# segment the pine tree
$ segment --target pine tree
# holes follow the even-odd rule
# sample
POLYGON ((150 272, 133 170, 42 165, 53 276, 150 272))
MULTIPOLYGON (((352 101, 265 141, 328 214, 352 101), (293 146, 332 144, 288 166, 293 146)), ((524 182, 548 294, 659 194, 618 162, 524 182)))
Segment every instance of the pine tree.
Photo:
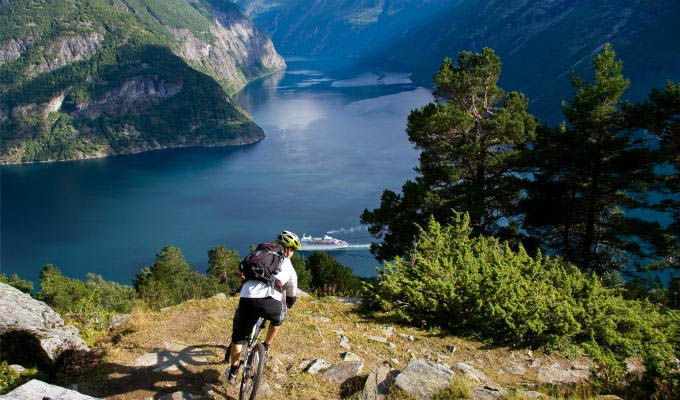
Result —
POLYGON ((404 184, 401 195, 385 189, 380 207, 371 211, 365 210, 361 216, 361 222, 369 225, 369 231, 384 242, 372 246, 372 251, 381 259, 390 259, 407 251, 417 231, 415 224, 425 225, 431 216, 441 223, 451 219, 453 210, 469 213, 475 233, 493 234, 507 237, 512 231, 508 218, 513 217, 520 197, 519 177, 514 167, 524 145, 533 134, 537 123, 535 118, 527 112, 528 101, 524 95, 517 92, 506 93, 496 85, 501 71, 501 61, 491 49, 485 48, 480 54, 464 51, 458 54, 457 65, 447 58, 434 78, 436 89, 434 93, 435 101, 419 109, 412 111, 408 118, 407 132, 409 139, 421 152, 417 178, 404 184))
POLYGON ((663 243, 663 231, 659 224, 634 216, 633 211, 647 210, 651 207, 646 197, 655 180, 654 167, 657 161, 655 153, 648 148, 647 138, 637 134, 621 110, 621 96, 629 86, 629 81, 622 76, 622 64, 609 44, 594 60, 594 83, 588 84, 577 76, 572 77, 576 93, 573 99, 562 104, 567 121, 560 128, 541 128, 536 138, 532 159, 536 168, 527 185, 527 198, 523 205, 525 212, 524 229, 546 247, 557 252, 583 268, 601 273, 614 269, 623 269, 654 254, 663 243))
POLYGON ((225 286, 227 291, 231 292, 235 290, 240 286, 241 282, 239 275, 238 267, 240 260, 237 250, 227 250, 224 246, 220 245, 208 251, 209 261, 209 267, 207 271, 208 275, 216 278, 219 283, 225 286))

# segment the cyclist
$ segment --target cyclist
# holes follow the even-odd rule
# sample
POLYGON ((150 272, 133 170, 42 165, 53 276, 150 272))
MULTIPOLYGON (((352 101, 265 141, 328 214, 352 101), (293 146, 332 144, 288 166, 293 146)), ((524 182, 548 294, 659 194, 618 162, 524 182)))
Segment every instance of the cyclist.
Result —
POLYGON ((299 237, 294 233, 289 231, 284 231, 278 235, 276 242, 284 247, 284 257, 280 272, 274 276, 282 285, 286 294, 285 303, 281 292, 264 281, 252 280, 246 280, 241 288, 239 304, 234 316, 231 346, 231 365, 227 373, 227 379, 230 384, 235 382, 240 365, 240 358, 243 345, 246 341, 259 317, 263 317, 270 322, 263 345, 267 353, 272 342, 285 318, 288 309, 293 307, 296 301, 297 289, 297 275, 290 260, 295 251, 302 248, 299 237))

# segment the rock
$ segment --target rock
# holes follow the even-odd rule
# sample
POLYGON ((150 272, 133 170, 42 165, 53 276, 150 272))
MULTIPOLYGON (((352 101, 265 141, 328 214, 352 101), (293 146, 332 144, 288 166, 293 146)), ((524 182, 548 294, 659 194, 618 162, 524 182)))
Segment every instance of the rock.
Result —
POLYGON ((393 342, 389 342, 388 344, 390 348, 394 348, 392 349, 396 348, 396 346, 393 342))
POLYGON ((395 382, 398 387, 410 394, 418 398, 429 398, 438 392, 449 386, 451 380, 455 373, 449 368, 437 363, 420 359, 412 359, 406 366, 402 372, 397 375, 395 382))
POLYGON ((212 297, 215 298, 226 299, 227 297, 225 293, 221 293, 221 292, 216 294, 212 297))
POLYGON ((343 348, 347 350, 351 349, 350 348, 349 340, 346 336, 342 336, 339 345, 343 348))
POLYGON ((273 396, 273 392, 269 384, 265 382, 262 382, 260 386, 257 393, 258 397, 268 397, 273 396))
POLYGON ((625 359, 627 373, 639 375, 643 375, 646 371, 646 366, 645 368, 644 361, 639 357, 632 356, 625 359))
POLYGON ((316 316, 318 317, 313 317, 313 319, 323 323, 327 323, 331 321, 331 319, 326 317, 316 316))
POLYGON ((458 348, 454 345, 448 345, 450 346, 446 346, 447 351, 450 353, 455 353, 457 349, 458 348))
POLYGON ((412 342, 414 341, 414 336, 406 334, 400 333, 399 332, 398 336, 405 340, 412 342))
POLYGON ((341 357, 343 361, 363 361, 362 358, 355 354, 351 352, 346 352, 341 354, 341 357))
POLYGON ((395 358, 393 358, 390 360, 394 365, 398 365, 399 364, 399 360, 395 358))
POLYGON ((152 368, 155 372, 166 371, 175 371, 179 368, 189 365, 205 365, 210 363, 210 359, 216 355, 213 352, 204 348, 189 346, 175 342, 165 341, 162 348, 156 348, 151 351, 144 354, 135 359, 132 366, 138 368, 152 368))
POLYGON ((276 384, 275 382, 274 387, 278 390, 282 389, 282 385, 281 385, 277 383, 276 384))
POLYGON ((298 368, 298 369, 303 370, 310 366, 313 360, 303 360, 299 363, 298 368))
POLYGON ((122 314, 116 315, 112 317, 109 326, 109 330, 113 330, 119 327, 124 324, 132 318, 132 313, 127 313, 129 314, 122 314))
POLYGON ((331 367, 331 364, 325 360, 321 359, 314 359, 304 368, 300 368, 303 369, 305 373, 306 372, 310 374, 316 374, 331 367))
MULTIPOLYGON (((16 333, 20 334, 25 333, 37 339, 40 348, 34 350, 41 352, 40 356, 53 363, 64 353, 68 351, 80 351, 85 352, 90 350, 80 337, 77 328, 65 325, 61 317, 43 302, 39 301, 7 284, 0 283, 0 334, 16 333)), ((34 351, 27 344, 16 343, 21 347, 21 351, 34 351)))
POLYGON ((387 344, 388 342, 387 338, 386 337, 378 336, 374 336, 371 335, 367 336, 368 340, 382 343, 387 344))
POLYGON ((0 396, 0 400, 31 400, 47 398, 57 400, 96 400, 96 398, 82 394, 76 391, 53 385, 35 379, 28 382, 8 393, 0 396))
POLYGON ((590 377, 590 371, 588 370, 572 368, 567 368, 561 367, 557 362, 549 366, 540 367, 538 371, 538 382, 556 385, 571 385, 588 381, 590 377))
POLYGON ((522 394, 526 397, 533 399, 538 399, 547 397, 547 396, 540 392, 536 391, 522 391, 522 394))
POLYGON ((540 365, 540 359, 533 359, 530 364, 530 367, 533 368, 538 368, 540 365))
POLYGON ((298 288, 296 293, 296 297, 309 297, 311 296, 307 293, 298 288))
POLYGON ((386 327, 384 327, 382 331, 383 331, 383 333, 386 337, 390 337, 392 336, 394 332, 394 328, 390 326, 386 327))
POLYGON ((504 370, 511 374, 516 375, 524 375, 526 372, 526 368, 519 364, 514 362, 510 362, 509 366, 504 367, 504 370))
POLYGON ((383 400, 388 394, 388 390, 390 383, 394 380, 394 376, 399 372, 393 371, 391 372, 389 367, 382 365, 374 368, 369 375, 364 385, 363 391, 359 400, 383 400))
POLYGON ((359 297, 344 297, 340 296, 335 298, 340 302, 344 304, 354 305, 362 303, 362 299, 359 297))
POLYGON ((357 376, 361 371, 363 367, 363 361, 352 361, 348 362, 344 362, 332 365, 322 375, 327 378, 337 382, 341 384, 350 379, 357 376))
POLYGON ((341 336, 344 336, 345 333, 343 329, 341 328, 337 329, 330 330, 333 332, 341 336))
POLYGON ((472 400, 493 400, 502 398, 506 393, 507 391, 503 388, 495 384, 486 384, 475 387, 472 392, 472 400))
POLYGON ((159 400, 197 400, 201 398, 201 396, 196 395, 189 393, 181 391, 178 391, 173 393, 165 395, 159 398, 159 400))
POLYGON ((20 375, 24 373, 26 370, 27 369, 22 366, 17 364, 13 364, 9 366, 12 369, 20 375))
POLYGON ((478 383, 489 382, 490 380, 485 374, 470 365, 465 363, 460 362, 455 365, 456 369, 462 372, 465 377, 469 379, 478 383))

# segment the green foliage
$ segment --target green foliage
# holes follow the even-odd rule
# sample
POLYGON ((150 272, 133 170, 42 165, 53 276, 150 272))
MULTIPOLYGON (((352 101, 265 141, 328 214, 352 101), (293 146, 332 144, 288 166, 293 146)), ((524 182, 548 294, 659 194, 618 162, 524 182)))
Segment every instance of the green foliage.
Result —
POLYGON ((401 196, 387 189, 383 194, 380 207, 372 211, 365 210, 361 216, 362 223, 368 224, 371 233, 383 239, 383 243, 372 246, 372 250, 380 259, 391 259, 409 248, 416 232, 414 223, 425 224, 431 215, 438 221, 445 222, 452 217, 451 210, 464 211, 469 213, 476 232, 506 236, 514 236, 513 227, 503 223, 503 219, 514 215, 513 209, 520 197, 519 177, 512 172, 526 142, 533 137, 537 120, 527 112, 528 100, 519 92, 506 93, 496 85, 501 71, 500 59, 490 48, 484 48, 481 53, 459 52, 457 66, 447 57, 435 77, 435 102, 413 111, 408 118, 407 133, 411 142, 421 151, 416 182, 408 181, 403 187, 401 196))
POLYGON ((88 273, 85 281, 70 278, 63 276, 60 270, 51 263, 42 268, 40 276, 41 291, 37 295, 38 299, 44 301, 68 321, 76 324, 85 340, 93 339, 99 332, 107 330, 112 316, 116 314, 130 312, 137 294, 132 287, 105 280, 99 275, 88 273))
POLYGON ((18 373, 13 369, 9 365, 5 360, 0 363, 0 395, 5 394, 22 384, 21 383, 21 379, 18 373))
POLYGON ((212 296, 218 292, 219 287, 216 279, 199 273, 188 265, 179 249, 172 246, 166 246, 157 253, 155 261, 151 266, 145 267, 134 277, 133 283, 138 294, 151 308, 156 309, 178 304, 189 299, 198 299, 212 296))
POLYGON ((468 215, 456 214, 454 225, 442 226, 431 218, 426 230, 420 229, 412 251, 404 258, 396 258, 393 263, 387 263, 374 284, 367 284, 364 303, 378 315, 422 326, 439 326, 458 334, 473 335, 499 344, 559 347, 564 341, 582 345, 595 359, 608 365, 608 377, 613 380, 620 379, 624 370, 623 359, 634 354, 640 355, 646 360, 649 376, 660 378, 670 375, 674 356, 679 351, 677 322, 680 314, 647 301, 627 300, 621 295, 621 289, 604 287, 596 276, 582 273, 577 267, 558 258, 528 255, 521 246, 516 252, 507 244, 490 237, 474 236, 468 215))
POLYGON ((621 110, 621 96, 630 84, 622 75, 622 64, 609 44, 594 60, 594 83, 588 84, 577 76, 572 77, 576 95, 562 106, 568 123, 556 129, 542 129, 527 160, 532 164, 534 174, 527 181, 527 196, 523 205, 525 213, 524 226, 528 233, 545 248, 554 251, 587 271, 603 272, 629 268, 639 260, 666 254, 672 241, 657 221, 652 222, 636 216, 631 212, 649 211, 652 207, 647 198, 648 192, 654 189, 655 176, 654 169, 659 161, 658 154, 650 148, 647 136, 634 134, 635 125, 621 110))
POLYGON ((310 287, 312 279, 312 275, 310 271, 307 266, 307 260, 300 253, 296 252, 291 259, 291 262, 296 272, 298 280, 298 288, 306 292, 310 287))
POLYGON ((240 258, 236 250, 227 250, 224 246, 220 245, 208 251, 209 261, 208 275, 216 280, 223 289, 226 294, 230 294, 239 288, 241 284, 238 267, 240 262, 240 258))
POLYGON ((351 268, 345 267, 325 252, 317 251, 310 255, 307 261, 307 267, 311 273, 311 280, 309 288, 320 294, 327 295, 357 295, 361 289, 361 282, 357 276, 353 274, 351 268))
POLYGON ((24 280, 20 278, 17 274, 13 274, 9 279, 6 274, 0 272, 0 282, 7 284, 25 293, 30 294, 33 290, 34 286, 32 281, 24 280))

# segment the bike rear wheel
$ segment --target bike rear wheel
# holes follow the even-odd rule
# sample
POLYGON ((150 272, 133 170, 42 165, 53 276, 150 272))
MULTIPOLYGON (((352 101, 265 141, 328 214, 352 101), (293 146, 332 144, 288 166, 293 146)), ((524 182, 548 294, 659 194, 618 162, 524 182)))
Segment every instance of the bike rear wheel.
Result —
POLYGON ((261 343, 257 343, 253 348, 248 357, 245 367, 240 389, 239 400, 255 400, 263 372, 265 361, 265 352, 264 347, 261 343))

